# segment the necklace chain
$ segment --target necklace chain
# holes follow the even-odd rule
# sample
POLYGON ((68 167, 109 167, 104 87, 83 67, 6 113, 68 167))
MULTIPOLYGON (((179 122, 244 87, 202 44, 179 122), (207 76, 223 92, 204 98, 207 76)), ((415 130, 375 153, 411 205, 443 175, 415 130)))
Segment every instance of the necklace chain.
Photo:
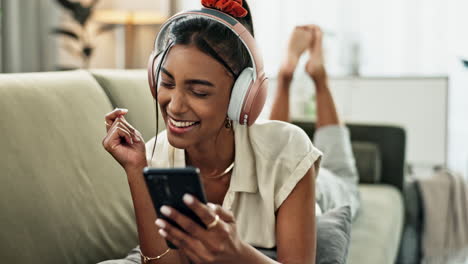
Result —
POLYGON ((213 179, 221 178, 223 176, 230 172, 233 168, 235 163, 234 162, 227 168, 226 169, 226 170, 220 174, 213 176, 204 176, 204 178, 213 179))

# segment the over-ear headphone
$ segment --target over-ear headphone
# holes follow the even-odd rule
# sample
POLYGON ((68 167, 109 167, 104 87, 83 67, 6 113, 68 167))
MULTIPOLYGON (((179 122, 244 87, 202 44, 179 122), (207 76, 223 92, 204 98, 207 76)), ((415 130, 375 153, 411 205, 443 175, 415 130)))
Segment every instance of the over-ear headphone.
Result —
POLYGON ((245 46, 251 59, 253 67, 248 67, 242 70, 235 82, 232 89, 228 110, 228 116, 231 120, 236 121, 243 125, 252 125, 261 113, 266 100, 268 81, 263 70, 263 60, 256 46, 255 40, 248 30, 238 21, 229 15, 214 9, 204 8, 200 10, 182 12, 173 16, 163 24, 154 44, 154 48, 150 56, 148 64, 148 78, 149 84, 154 96, 157 91, 159 72, 162 64, 171 47, 174 45, 172 41, 167 39, 168 30, 170 27, 171 22, 182 17, 187 16, 204 17, 219 22, 231 30, 236 34, 245 46))

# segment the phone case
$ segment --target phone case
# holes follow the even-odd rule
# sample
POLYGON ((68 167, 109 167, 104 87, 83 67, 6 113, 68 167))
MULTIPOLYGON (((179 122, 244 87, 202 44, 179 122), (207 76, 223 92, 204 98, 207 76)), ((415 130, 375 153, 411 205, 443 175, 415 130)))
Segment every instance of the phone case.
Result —
MULTIPOLYGON (((171 168, 167 169, 151 168, 148 167, 144 169, 143 173, 153 204, 158 216, 170 223, 174 226, 182 230, 180 226, 172 220, 161 214, 160 209, 164 204, 171 207, 190 218, 203 227, 206 228, 206 226, 194 212, 186 206, 182 199, 184 194, 189 193, 195 197, 203 203, 207 203, 203 186, 201 183, 198 169, 192 167, 182 168, 171 168)), ((166 241, 169 247, 175 249, 176 247, 168 241, 166 241)))

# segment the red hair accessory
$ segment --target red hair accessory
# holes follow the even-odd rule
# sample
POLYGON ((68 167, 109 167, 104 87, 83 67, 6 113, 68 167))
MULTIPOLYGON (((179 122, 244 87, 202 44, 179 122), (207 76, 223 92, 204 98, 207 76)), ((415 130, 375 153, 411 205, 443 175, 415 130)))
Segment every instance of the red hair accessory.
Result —
POLYGON ((202 0, 202 5, 207 8, 212 8, 217 9, 234 17, 245 17, 248 13, 248 12, 242 5, 242 0, 202 0))

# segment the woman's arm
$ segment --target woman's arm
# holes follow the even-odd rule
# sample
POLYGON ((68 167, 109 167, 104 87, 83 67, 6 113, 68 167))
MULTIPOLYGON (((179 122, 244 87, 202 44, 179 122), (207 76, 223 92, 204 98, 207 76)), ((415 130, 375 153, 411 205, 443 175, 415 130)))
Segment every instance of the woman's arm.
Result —
POLYGON ((245 258, 244 262, 238 262, 241 263, 262 264, 269 263, 295 264, 315 264, 316 248, 315 207, 315 170, 313 166, 298 183, 286 200, 282 204, 277 212, 276 221, 277 262, 267 258, 261 253, 251 246, 247 244, 244 245, 243 254, 245 258))
POLYGON ((316 248, 315 208, 315 170, 313 166, 298 183, 292 192, 279 208, 277 212, 276 223, 277 255, 279 263, 304 264, 315 264, 316 248))
MULTIPOLYGON (((156 219, 156 214, 142 174, 143 168, 147 165, 145 151, 145 144, 141 134, 128 123, 123 116, 129 111, 125 109, 116 109, 105 116, 105 120, 106 124, 107 134, 103 141, 104 148, 119 162, 126 172, 133 202, 135 213, 140 245, 140 249, 145 256, 152 257, 158 256, 165 252, 168 248, 164 239, 158 233, 154 223, 156 219)), ((172 250, 158 261, 150 261, 150 263, 177 264, 182 263, 177 251, 172 250)))

